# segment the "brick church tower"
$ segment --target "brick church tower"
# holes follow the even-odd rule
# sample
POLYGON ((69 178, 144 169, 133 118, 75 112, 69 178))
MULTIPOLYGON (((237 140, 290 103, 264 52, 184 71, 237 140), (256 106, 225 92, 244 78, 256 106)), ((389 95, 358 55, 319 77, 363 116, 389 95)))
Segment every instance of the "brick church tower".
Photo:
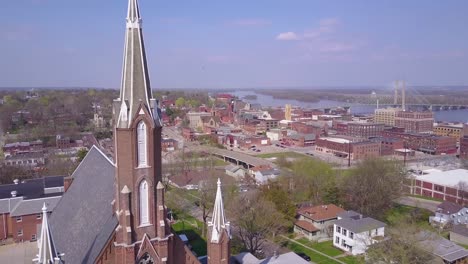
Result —
POLYGON ((173 236, 166 218, 166 209, 164 205, 164 188, 161 182, 161 134, 162 128, 161 115, 157 101, 153 98, 147 66, 142 30, 142 22, 137 0, 129 0, 126 24, 126 31, 121 89, 119 98, 114 101, 114 128, 116 173, 115 178, 115 197, 113 205, 118 221, 115 238, 115 247, 116 263, 174 263, 169 259, 172 252, 173 236))

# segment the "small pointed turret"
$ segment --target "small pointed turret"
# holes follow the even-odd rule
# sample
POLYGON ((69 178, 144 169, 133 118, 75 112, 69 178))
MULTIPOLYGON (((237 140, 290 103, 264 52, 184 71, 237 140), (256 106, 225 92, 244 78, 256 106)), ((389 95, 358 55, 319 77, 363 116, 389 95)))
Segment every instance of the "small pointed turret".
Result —
POLYGON ((42 222, 40 238, 38 241, 39 254, 38 254, 36 259, 33 259, 34 263, 41 264, 55 264, 62 263, 60 259, 60 255, 57 253, 49 227, 48 223, 47 214, 47 208, 45 202, 42 209, 42 222))
POLYGON ((224 208, 221 190, 221 182, 219 178, 218 177, 217 186, 217 190, 216 195, 213 212, 211 221, 209 224, 210 228, 212 228, 211 237, 211 242, 214 243, 218 243, 220 240, 222 233, 223 229, 225 229, 229 235, 230 230, 229 229, 229 224, 226 220, 224 212, 224 208))

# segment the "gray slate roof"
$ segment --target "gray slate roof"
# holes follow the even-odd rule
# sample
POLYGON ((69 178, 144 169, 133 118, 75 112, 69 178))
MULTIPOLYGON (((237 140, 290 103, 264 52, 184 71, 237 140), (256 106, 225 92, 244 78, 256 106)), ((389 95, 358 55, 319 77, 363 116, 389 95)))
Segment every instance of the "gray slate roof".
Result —
POLYGON ((425 231, 421 231, 417 236, 418 240, 419 240, 418 245, 423 249, 437 256, 450 263, 468 256, 468 250, 458 245, 453 242, 439 236, 437 234, 425 231))
POLYGON ((10 215, 13 217, 17 216, 21 216, 34 214, 38 214, 42 212, 42 208, 44 204, 45 203, 47 207, 47 211, 49 212, 53 211, 56 206, 60 200, 62 196, 53 196, 55 197, 37 198, 39 199, 24 200, 20 201, 11 211, 10 215))
POLYGON ((340 226, 355 233, 360 233, 371 230, 383 227, 387 226, 386 225, 386 224, 382 222, 375 219, 369 217, 365 217, 365 218, 356 219, 350 218, 344 218, 336 221, 334 225, 340 226))
POLYGON ((451 231, 452 232, 463 236, 468 237, 468 227, 467 229, 466 225, 454 225, 451 231))
POLYGON ((338 218, 349 218, 358 219, 362 217, 363 216, 359 213, 352 210, 347 210, 349 211, 342 212, 338 214, 337 215, 338 218))
POLYGON ((463 206, 460 205, 452 202, 446 201, 444 201, 437 207, 439 212, 443 214, 451 214, 458 213, 462 208, 463 210, 463 206))
POLYGON ((111 237, 117 224, 117 220, 113 214, 111 204, 114 194, 114 177, 115 169, 114 165, 97 147, 93 146, 84 159, 77 168, 73 174, 73 182, 56 207, 51 216, 49 224, 58 252, 65 254, 64 259, 67 264, 84 263, 93 263, 100 253, 106 243, 111 237))
POLYGON ((250 253, 246 252, 243 252, 239 254, 232 257, 232 262, 242 264, 293 264, 291 263, 298 264, 304 264, 309 263, 295 253, 294 252, 290 252, 278 255, 279 256, 273 257, 275 256, 270 257, 260 260, 250 253))

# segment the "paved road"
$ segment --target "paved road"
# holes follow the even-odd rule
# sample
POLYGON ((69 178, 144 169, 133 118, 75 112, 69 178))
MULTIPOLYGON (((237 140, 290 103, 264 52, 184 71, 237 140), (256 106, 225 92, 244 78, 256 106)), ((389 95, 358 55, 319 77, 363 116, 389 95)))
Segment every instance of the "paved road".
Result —
POLYGON ((396 202, 400 204, 426 209, 431 211, 434 212, 437 210, 437 206, 441 203, 439 201, 435 201, 418 198, 414 197, 406 196, 404 197, 398 198, 396 202))

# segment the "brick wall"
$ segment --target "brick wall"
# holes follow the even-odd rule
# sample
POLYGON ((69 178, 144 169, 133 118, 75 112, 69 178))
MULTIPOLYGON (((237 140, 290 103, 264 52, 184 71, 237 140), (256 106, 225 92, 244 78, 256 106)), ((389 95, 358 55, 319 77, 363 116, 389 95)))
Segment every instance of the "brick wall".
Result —
POLYGON ((21 221, 18 221, 16 217, 12 217, 11 219, 12 225, 12 232, 13 238, 15 242, 26 241, 31 241, 33 235, 36 235, 36 239, 37 239, 38 233, 37 229, 37 225, 42 223, 42 215, 40 214, 34 214, 30 215, 26 215, 21 217, 21 221), (18 234, 22 229, 22 235, 18 234), (40 216, 40 218, 37 217, 40 216))

